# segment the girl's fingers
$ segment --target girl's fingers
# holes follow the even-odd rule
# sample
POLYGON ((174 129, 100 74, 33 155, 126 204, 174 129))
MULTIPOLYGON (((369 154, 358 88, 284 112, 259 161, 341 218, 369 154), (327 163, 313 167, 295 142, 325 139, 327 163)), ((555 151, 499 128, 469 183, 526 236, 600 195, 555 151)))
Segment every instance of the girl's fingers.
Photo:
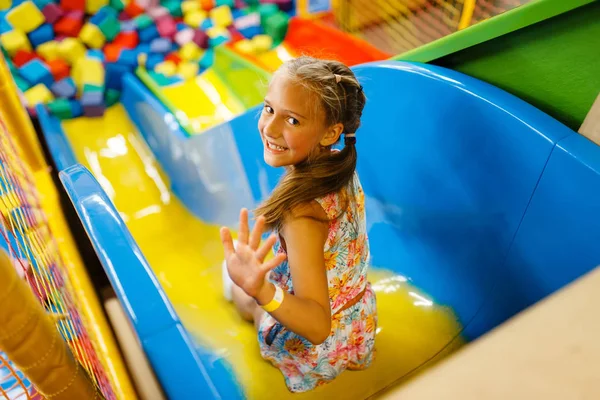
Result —
POLYGON ((273 234, 267 238, 264 242, 256 251, 256 257, 261 264, 263 262, 265 258, 271 250, 272 246, 276 243, 277 237, 273 234))
POLYGON ((238 238, 238 242, 242 244, 247 244, 248 242, 249 231, 248 224, 248 211, 246 208, 242 208, 240 212, 240 224, 238 238))
POLYGON ((220 232, 221 240, 223 244, 225 254, 225 258, 229 258, 229 256, 235 253, 234 245, 233 242, 231 234, 228 228, 223 226, 220 230, 220 232))
POLYGON ((263 216, 259 216, 257 220, 255 225, 252 230, 251 235, 250 233, 249 245, 252 250, 257 250, 257 249, 260 244, 261 239, 261 235, 262 235, 265 223, 265 219, 263 216))
POLYGON ((285 260, 287 256, 285 254, 281 253, 279 254, 278 254, 272 259, 262 264, 261 268, 262 270, 265 274, 279 265, 285 260))

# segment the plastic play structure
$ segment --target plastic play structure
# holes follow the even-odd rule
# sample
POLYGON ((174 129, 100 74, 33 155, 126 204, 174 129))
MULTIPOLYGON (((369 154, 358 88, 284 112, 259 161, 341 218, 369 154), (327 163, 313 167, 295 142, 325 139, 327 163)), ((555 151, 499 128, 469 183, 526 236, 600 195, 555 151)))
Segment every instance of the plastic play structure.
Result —
MULTIPOLYGON (((371 281, 377 293, 379 316, 376 362, 366 372, 345 372, 332 383, 293 398, 327 399, 334 398, 362 399, 374 395, 429 366, 600 264, 600 247, 596 244, 600 229, 600 147, 528 103, 492 85, 447 68, 415 62, 383 61, 383 52, 347 53, 348 45, 324 47, 333 57, 358 56, 353 66, 368 99, 358 136, 359 172, 366 196, 372 263, 371 281)), ((159 84, 143 68, 122 75, 120 102, 107 109, 102 117, 80 117, 61 121, 41 104, 35 108, 44 140, 64 188, 86 232, 164 393, 170 399, 209 398, 291 398, 278 371, 259 357, 253 326, 243 322, 221 294, 221 247, 217 229, 222 225, 234 227, 240 207, 253 207, 275 186, 281 172, 264 165, 256 123, 265 81, 280 62, 295 53, 293 21, 290 35, 274 50, 259 57, 238 54, 230 45, 217 48, 213 66, 191 81, 159 84)))

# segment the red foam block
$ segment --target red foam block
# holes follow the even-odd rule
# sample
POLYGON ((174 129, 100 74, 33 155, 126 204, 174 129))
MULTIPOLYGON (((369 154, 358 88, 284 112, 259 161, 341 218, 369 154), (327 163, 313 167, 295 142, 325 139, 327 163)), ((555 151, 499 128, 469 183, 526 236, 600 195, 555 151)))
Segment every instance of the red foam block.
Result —
POLYGON ((13 63, 19 68, 28 62, 34 59, 40 59, 40 58, 36 53, 29 51, 22 50, 18 50, 13 58, 13 63))
POLYGON ((50 61, 46 62, 53 76, 55 81, 58 81, 65 78, 69 76, 70 72, 70 67, 65 61, 58 59, 50 61))

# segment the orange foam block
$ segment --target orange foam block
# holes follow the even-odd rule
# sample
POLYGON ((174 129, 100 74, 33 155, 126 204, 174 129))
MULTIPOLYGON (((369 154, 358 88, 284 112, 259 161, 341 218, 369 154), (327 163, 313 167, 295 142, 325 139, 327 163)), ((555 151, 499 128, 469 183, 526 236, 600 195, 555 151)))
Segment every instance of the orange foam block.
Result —
POLYGON ((70 72, 70 67, 65 61, 58 59, 46 62, 49 67, 50 71, 53 76, 55 81, 59 81, 69 76, 70 72))

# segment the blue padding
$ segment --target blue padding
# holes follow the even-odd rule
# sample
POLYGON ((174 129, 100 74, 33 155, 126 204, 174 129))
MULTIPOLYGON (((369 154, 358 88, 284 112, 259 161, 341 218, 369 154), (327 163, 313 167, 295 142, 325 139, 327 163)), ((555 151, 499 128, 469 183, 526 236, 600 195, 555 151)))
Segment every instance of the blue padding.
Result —
POLYGON ((233 134, 233 126, 228 123, 222 124, 201 134, 190 137, 182 130, 175 117, 155 98, 151 95, 143 84, 132 75, 127 75, 123 80, 123 91, 121 99, 130 117, 152 150, 158 161, 169 177, 172 191, 189 209, 193 214, 205 221, 213 224, 234 225, 237 221, 240 207, 249 207, 253 201, 251 191, 248 185, 233 134))
POLYGON ((97 181, 87 169, 79 164, 60 172, 60 178, 78 214, 114 289, 133 326, 153 368, 169 399, 211 398, 240 398, 240 394, 235 381, 225 366, 215 367, 209 353, 198 352, 180 321, 147 261, 112 203, 97 181))
POLYGON ((473 325, 472 330, 479 329, 480 318, 496 318, 497 323, 527 307, 571 282, 600 264, 600 151, 599 147, 577 133, 558 143, 548 163, 510 251, 501 279, 496 282, 495 291, 473 325))
POLYGON ((44 138, 50 154, 56 165, 57 170, 60 171, 77 163, 76 158, 62 128, 60 120, 49 114, 44 105, 38 104, 35 108, 44 138))

